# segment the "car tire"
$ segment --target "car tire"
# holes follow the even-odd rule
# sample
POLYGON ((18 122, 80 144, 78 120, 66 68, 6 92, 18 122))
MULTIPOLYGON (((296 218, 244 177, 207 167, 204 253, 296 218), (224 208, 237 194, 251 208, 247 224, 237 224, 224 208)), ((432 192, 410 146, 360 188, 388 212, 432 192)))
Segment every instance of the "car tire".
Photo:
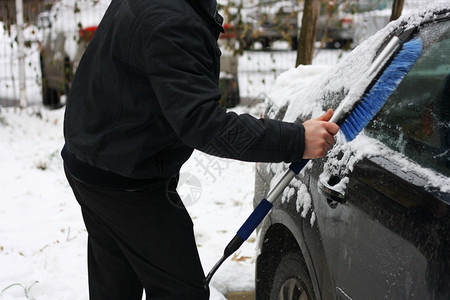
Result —
POLYGON ((270 300, 315 300, 314 290, 304 259, 298 251, 290 251, 283 255, 276 269, 271 291, 270 300))
POLYGON ((46 77, 43 72, 42 75, 42 88, 43 104, 46 106, 52 107, 56 107, 58 106, 60 101, 58 93, 55 89, 53 89, 48 86, 48 82, 46 77))
POLYGON ((260 39, 260 41, 262 45, 263 50, 265 51, 269 51, 271 48, 271 40, 269 38, 265 37, 264 37, 260 39))
POLYGON ((65 94, 67 98, 70 92, 70 91, 73 78, 73 70, 72 72, 73 67, 71 62, 70 62, 69 58, 66 58, 64 64, 64 75, 65 73, 64 82, 64 94, 65 94))
POLYGON ((297 50, 298 48, 298 40, 297 36, 293 36, 291 39, 291 50, 297 50))
POLYGON ((236 77, 231 77, 229 78, 220 78, 219 81, 219 86, 221 90, 222 96, 220 100, 220 105, 227 108, 231 108, 237 106, 240 102, 239 88, 238 81, 236 77))

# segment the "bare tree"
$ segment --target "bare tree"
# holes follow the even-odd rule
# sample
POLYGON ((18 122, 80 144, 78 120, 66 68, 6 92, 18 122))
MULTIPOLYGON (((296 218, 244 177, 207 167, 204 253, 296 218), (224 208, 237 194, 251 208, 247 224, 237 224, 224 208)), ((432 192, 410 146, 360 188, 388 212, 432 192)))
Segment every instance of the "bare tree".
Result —
POLYGON ((296 62, 296 66, 301 64, 305 65, 312 64, 312 61, 314 53, 314 46, 316 37, 317 27, 319 17, 320 13, 320 0, 305 0, 301 27, 300 34, 298 41, 297 57, 296 62))
POLYGON ((392 12, 391 14, 390 21, 392 21, 398 19, 401 15, 404 4, 404 0, 394 0, 392 8, 392 12))

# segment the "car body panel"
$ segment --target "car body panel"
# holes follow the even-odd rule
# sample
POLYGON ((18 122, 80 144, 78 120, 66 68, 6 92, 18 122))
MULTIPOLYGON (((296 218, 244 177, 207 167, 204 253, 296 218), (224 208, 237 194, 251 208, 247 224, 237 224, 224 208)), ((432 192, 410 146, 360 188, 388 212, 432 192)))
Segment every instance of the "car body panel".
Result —
MULTIPOLYGON (((378 287, 370 293, 376 298, 401 299, 415 297, 419 299, 432 299, 428 291, 427 279, 434 283, 440 279, 432 276, 443 276, 443 271, 429 270, 428 265, 436 267, 432 260, 435 254, 442 254, 444 249, 434 247, 444 241, 438 238, 444 234, 438 230, 440 223, 443 228, 448 228, 448 222, 441 217, 447 215, 445 206, 435 212, 423 207, 430 202, 435 202, 433 197, 426 192, 393 174, 387 174, 381 164, 377 164, 370 161, 363 161, 356 164, 345 191, 345 203, 330 205, 333 199, 325 193, 318 193, 316 189, 311 189, 315 212, 318 216, 317 224, 326 254, 327 266, 331 273, 337 293, 343 293, 357 299, 367 296, 367 284, 378 287)), ((313 175, 311 186, 318 185, 317 181, 313 175)))

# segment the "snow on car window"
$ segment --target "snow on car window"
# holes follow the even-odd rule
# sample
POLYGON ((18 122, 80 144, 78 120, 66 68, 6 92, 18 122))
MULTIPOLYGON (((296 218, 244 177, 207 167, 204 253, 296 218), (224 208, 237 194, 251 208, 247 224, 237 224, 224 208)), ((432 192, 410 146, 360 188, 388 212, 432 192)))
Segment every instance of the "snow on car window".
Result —
POLYGON ((376 119, 367 126, 365 132, 369 135, 381 141, 391 148, 402 153, 423 166, 434 170, 446 176, 450 175, 449 131, 450 125, 449 99, 450 87, 450 21, 426 24, 420 31, 419 35, 423 41, 424 47, 422 55, 391 96, 378 114, 376 119))
POLYGON ((298 68, 292 69, 282 74, 278 77, 275 89, 269 95, 270 102, 280 108, 289 102, 289 107, 284 117, 284 121, 291 121, 302 120, 308 117, 314 117, 319 115, 325 110, 327 105, 333 108, 337 106, 339 101, 343 99, 351 89, 356 94, 363 94, 366 85, 354 86, 361 79, 375 57, 380 46, 384 43, 386 38, 397 28, 398 24, 407 22, 407 28, 416 26, 425 20, 433 20, 435 16, 431 13, 448 7, 448 1, 441 1, 434 4, 428 5, 424 15, 422 10, 417 10, 413 13, 390 23, 353 50, 351 54, 342 59, 341 62, 330 69, 326 69, 315 66, 299 66, 298 68), (337 94, 341 95, 337 101, 335 97, 326 97, 329 95, 335 95, 337 94), (329 101, 326 99, 332 99, 335 101, 329 101))
MULTIPOLYGON (((407 22, 407 28, 415 26, 426 20, 432 20, 436 17, 431 13, 448 7, 448 1, 443 1, 429 5, 425 13, 417 12, 390 23, 383 29, 379 31, 356 48, 338 64, 330 68, 311 66, 302 66, 288 71, 279 76, 276 87, 269 96, 272 104, 279 108, 288 108, 283 118, 284 122, 302 121, 308 118, 320 116, 328 107, 335 108, 350 90, 356 94, 362 95, 365 89, 365 84, 355 85, 364 75, 380 47, 398 26, 402 22, 407 22)), ((415 174, 426 180, 429 186, 437 187, 444 193, 450 192, 450 179, 418 165, 399 154, 383 146, 375 140, 364 135, 364 133, 348 144, 339 134, 335 146, 326 157, 325 173, 321 176, 329 176, 338 171, 351 172, 355 163, 366 157, 371 157, 379 155, 387 155, 396 159, 403 169, 415 174), (345 153, 344 157, 337 155, 341 150, 345 153)), ((277 168, 273 164, 269 167, 277 175, 283 168, 277 168)), ((343 180, 341 189, 345 189, 345 180, 343 180)), ((272 181, 276 181, 276 175, 272 181)))
MULTIPOLYGON (((349 173, 352 172, 355 164, 365 158, 380 157, 389 157, 389 160, 394 161, 400 167, 402 172, 418 177, 425 182, 425 188, 438 189, 443 193, 450 193, 450 178, 435 172, 428 168, 424 168, 406 157, 400 153, 390 149, 378 141, 362 133, 354 140, 350 142, 346 142, 340 141, 336 146, 331 149, 327 155, 324 167, 324 171, 321 175, 321 180, 325 182, 333 175, 337 175, 344 176, 349 173)), ((342 180, 339 184, 332 188, 343 193, 346 187, 346 181, 342 180)))

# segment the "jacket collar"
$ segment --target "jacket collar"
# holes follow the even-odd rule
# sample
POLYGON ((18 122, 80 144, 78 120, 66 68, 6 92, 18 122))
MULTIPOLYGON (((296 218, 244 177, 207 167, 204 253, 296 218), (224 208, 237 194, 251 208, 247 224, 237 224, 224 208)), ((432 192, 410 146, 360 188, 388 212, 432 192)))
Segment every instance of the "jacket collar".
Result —
POLYGON ((224 32, 224 30, 222 26, 223 22, 223 17, 218 13, 217 8, 217 4, 216 0, 187 0, 187 1, 197 12, 203 18, 209 23, 216 27, 220 32, 224 32))

